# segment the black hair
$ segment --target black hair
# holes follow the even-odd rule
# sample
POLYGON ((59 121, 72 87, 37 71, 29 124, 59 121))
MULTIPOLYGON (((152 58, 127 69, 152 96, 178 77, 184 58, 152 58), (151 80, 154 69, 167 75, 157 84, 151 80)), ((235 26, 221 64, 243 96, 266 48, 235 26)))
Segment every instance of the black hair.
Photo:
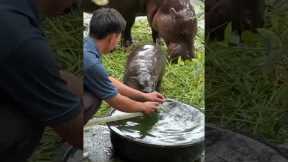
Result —
POLYGON ((126 26, 126 22, 122 15, 116 10, 112 8, 102 8, 94 11, 90 23, 90 31, 89 35, 94 38, 98 39, 102 39, 109 35, 110 34, 117 33, 117 34, 122 32, 124 31, 126 26))

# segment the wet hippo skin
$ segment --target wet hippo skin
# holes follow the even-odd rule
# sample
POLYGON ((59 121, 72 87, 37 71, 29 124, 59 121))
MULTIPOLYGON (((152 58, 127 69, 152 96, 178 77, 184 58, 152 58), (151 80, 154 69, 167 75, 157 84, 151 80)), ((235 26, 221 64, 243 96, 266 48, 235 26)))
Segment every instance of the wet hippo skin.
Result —
MULTIPOLYGON (((123 16, 127 22, 126 28, 123 34, 123 42, 124 46, 129 46, 132 42, 131 29, 134 23, 136 16, 145 16, 147 15, 149 23, 152 29, 152 35, 154 43, 161 37, 163 38, 168 48, 170 55, 172 59, 178 58, 180 56, 184 59, 190 59, 195 57, 194 44, 194 38, 196 34, 197 30, 197 21, 194 9, 190 1, 191 0, 120 0, 109 0, 110 4, 104 7, 109 7, 114 8, 120 12, 123 16)), ((91 0, 82 0, 82 7, 85 12, 91 12, 96 9, 100 7, 95 5, 91 0)))
POLYGON ((147 92, 160 91, 160 87, 162 78, 165 70, 166 58, 166 56, 162 53, 160 48, 158 46, 150 45, 145 45, 142 47, 140 47, 133 51, 128 57, 124 78, 124 83, 129 86, 143 92, 147 92))

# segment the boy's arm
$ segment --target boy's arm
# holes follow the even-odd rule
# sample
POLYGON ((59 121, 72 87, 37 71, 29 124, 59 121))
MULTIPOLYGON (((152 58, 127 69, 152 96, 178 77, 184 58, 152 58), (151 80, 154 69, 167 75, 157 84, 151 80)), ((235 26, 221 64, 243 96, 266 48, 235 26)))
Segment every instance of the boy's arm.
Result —
MULTIPOLYGON (((84 83, 86 90, 88 90, 96 97, 107 102, 111 106, 125 112, 143 112, 147 114, 152 113, 150 112, 155 112, 159 102, 155 100, 149 99, 141 92, 133 89, 114 79, 109 77, 103 65, 103 64, 95 62, 96 63, 88 65, 88 64, 84 65, 85 76, 84 83), (134 97, 142 99, 142 102, 136 101, 134 97), (152 102, 143 102, 143 100, 148 101, 152 102)), ((88 56, 86 56, 87 62, 90 61, 88 56)))
POLYGON ((112 77, 109 77, 109 78, 112 82, 113 85, 118 89, 119 93, 132 99, 138 101, 147 101, 145 94, 145 93, 142 92, 132 88, 124 84, 120 81, 112 77))
POLYGON ((120 94, 118 94, 110 99, 106 100, 106 102, 111 106, 121 111, 126 112, 142 112, 146 114, 149 114, 155 112, 160 103, 156 102, 139 102, 131 99, 127 97, 120 94))

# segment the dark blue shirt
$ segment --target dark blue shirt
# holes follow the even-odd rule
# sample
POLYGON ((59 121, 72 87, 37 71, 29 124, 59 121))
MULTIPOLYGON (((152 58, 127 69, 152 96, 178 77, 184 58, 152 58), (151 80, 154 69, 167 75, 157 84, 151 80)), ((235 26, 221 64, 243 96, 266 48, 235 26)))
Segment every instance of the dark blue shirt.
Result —
POLYGON ((96 46, 96 43, 94 39, 90 37, 88 37, 84 42, 84 71, 85 75, 84 80, 84 88, 85 92, 88 92, 101 101, 102 100, 108 100, 117 95, 118 94, 117 89, 113 86, 108 74, 105 69, 103 63, 102 65, 101 55, 98 50, 96 46))
POLYGON ((64 81, 60 77, 59 70, 52 50, 48 45, 48 43, 40 28, 38 12, 36 7, 35 0, 0 0, 0 79, 0 108, 7 107, 21 112, 26 116, 35 121, 35 123, 50 124, 58 124, 72 119, 80 113, 80 98, 73 95, 67 88, 64 81))

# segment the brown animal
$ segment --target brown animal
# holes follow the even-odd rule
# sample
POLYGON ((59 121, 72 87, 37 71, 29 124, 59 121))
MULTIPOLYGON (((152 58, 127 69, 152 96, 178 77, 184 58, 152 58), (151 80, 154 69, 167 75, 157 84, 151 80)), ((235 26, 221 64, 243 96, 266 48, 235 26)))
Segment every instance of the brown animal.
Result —
POLYGON ((206 32, 206 36, 210 39, 223 40, 224 38, 224 33, 226 26, 230 21, 232 25, 232 30, 236 33, 240 35, 242 31, 247 30, 256 31, 256 29, 264 25, 264 20, 265 0, 251 0, 253 1, 247 0, 205 0, 205 15, 206 24, 205 28, 206 32))
POLYGON ((194 38, 195 38, 197 31, 197 21, 196 17, 195 12, 189 0, 164 0, 157 3, 153 0, 147 0, 147 16, 150 23, 152 27, 154 41, 158 37, 157 34, 159 34, 164 40, 169 50, 170 58, 175 59, 180 56, 184 59, 194 58, 195 56, 194 38))
POLYGON ((140 47, 133 51, 129 56, 127 61, 125 74, 124 77, 124 83, 129 86, 143 92, 152 92, 156 90, 159 91, 160 89, 161 82, 165 69, 166 59, 165 55, 161 52, 161 50, 158 46, 150 45, 145 45, 142 47, 140 47))
MULTIPOLYGON (((150 25, 152 29, 152 33, 153 41, 157 42, 161 36, 163 38, 169 50, 170 58, 175 59, 181 56, 184 59, 190 59, 195 57, 194 44, 194 38, 196 34, 197 30, 197 21, 195 16, 195 12, 189 0, 120 0, 109 0, 110 3, 104 7, 109 7, 114 8, 120 12, 123 16, 127 22, 126 28, 123 34, 123 43, 126 47, 132 43, 131 30, 135 20, 136 16, 142 16, 147 15, 150 25)), ((92 3, 91 0, 82 0, 82 8, 87 12, 91 12, 96 9, 100 7, 92 3)))

